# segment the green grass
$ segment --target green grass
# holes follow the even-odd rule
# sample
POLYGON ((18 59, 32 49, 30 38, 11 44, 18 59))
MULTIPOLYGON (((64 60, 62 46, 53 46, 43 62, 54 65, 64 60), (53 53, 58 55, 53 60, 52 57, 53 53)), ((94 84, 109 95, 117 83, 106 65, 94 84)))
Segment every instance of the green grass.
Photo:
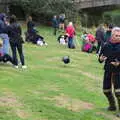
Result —
POLYGON ((42 26, 38 28, 40 34, 44 36, 48 46, 41 47, 33 45, 29 43, 24 44, 25 60, 28 67, 26 70, 18 69, 13 68, 10 64, 0 64, 0 120, 111 120, 116 119, 114 113, 108 112, 104 109, 108 104, 102 92, 102 86, 103 66, 98 63, 96 55, 84 53, 80 51, 80 47, 78 44, 77 49, 73 50, 67 48, 67 47, 59 45, 56 40, 56 38, 52 33, 52 29, 42 26), (69 55, 71 59, 71 63, 65 66, 64 65, 61 60, 64 55, 69 55))

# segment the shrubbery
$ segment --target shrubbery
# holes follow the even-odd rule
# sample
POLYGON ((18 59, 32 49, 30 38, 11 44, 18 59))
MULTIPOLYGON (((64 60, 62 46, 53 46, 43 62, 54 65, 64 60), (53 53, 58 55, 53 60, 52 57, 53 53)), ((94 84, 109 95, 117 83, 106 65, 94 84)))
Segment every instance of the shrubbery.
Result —
POLYGON ((116 10, 114 11, 104 12, 103 17, 104 22, 108 24, 111 23, 113 23, 115 25, 120 26, 120 10, 116 10))
POLYGON ((24 11, 26 15, 31 15, 35 17, 35 19, 39 21, 40 22, 47 22, 49 20, 54 16, 52 15, 59 15, 59 14, 63 13, 67 16, 66 17, 74 18, 69 15, 75 15, 73 14, 72 14, 74 10, 74 7, 72 3, 72 0, 12 0, 12 6, 14 3, 15 7, 17 4, 17 6, 19 5, 24 11))

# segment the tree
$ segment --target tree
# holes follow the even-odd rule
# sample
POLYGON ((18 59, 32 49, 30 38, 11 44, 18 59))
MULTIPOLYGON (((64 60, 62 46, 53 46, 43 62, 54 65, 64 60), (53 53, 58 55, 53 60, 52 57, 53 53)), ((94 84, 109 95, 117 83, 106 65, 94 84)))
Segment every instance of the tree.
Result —
POLYGON ((40 15, 41 14, 48 15, 52 15, 56 14, 65 13, 66 15, 71 13, 73 10, 74 12, 72 0, 12 0, 12 4, 21 6, 23 10, 24 10, 26 14, 36 14, 40 15))

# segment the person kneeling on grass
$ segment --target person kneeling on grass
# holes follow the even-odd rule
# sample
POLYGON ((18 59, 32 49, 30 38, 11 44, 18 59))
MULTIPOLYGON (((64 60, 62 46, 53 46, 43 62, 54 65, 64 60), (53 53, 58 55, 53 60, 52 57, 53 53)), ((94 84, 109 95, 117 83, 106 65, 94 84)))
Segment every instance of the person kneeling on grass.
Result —
POLYGON ((60 44, 65 45, 67 44, 68 40, 68 36, 66 35, 60 35, 57 39, 60 44))
MULTIPOLYGON (((108 42, 103 46, 99 56, 99 62, 101 63, 105 61, 104 70, 105 70, 104 74, 103 87, 103 91, 108 100, 109 104, 108 110, 111 111, 116 111, 117 109, 116 105, 115 96, 116 96, 117 100, 116 98, 118 105, 118 109, 120 112, 120 29, 119 27, 115 27, 114 29, 113 27, 112 33, 111 40, 108 42), (114 93, 116 95, 113 95, 113 91, 114 93), (114 90, 111 89, 115 88, 114 89, 114 90)), ((120 117, 120 113, 118 113, 117 116, 120 117)))
POLYGON ((32 42, 34 44, 38 45, 39 46, 43 46, 43 45, 47 46, 48 44, 45 42, 44 37, 36 33, 35 32, 34 39, 32 42))

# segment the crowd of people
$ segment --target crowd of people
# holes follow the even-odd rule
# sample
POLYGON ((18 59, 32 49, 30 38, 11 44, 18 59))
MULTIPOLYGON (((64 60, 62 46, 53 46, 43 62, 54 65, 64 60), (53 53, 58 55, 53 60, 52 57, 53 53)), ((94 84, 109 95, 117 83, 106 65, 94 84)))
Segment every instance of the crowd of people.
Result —
MULTIPOLYGON (((106 31, 101 24, 96 31, 95 35, 91 34, 86 31, 85 30, 80 38, 82 41, 81 51, 85 52, 92 53, 94 50, 99 57, 98 61, 101 63, 105 61, 104 70, 103 91, 108 100, 109 104, 108 110, 112 111, 116 111, 117 109, 115 100, 115 96, 118 104, 118 108, 120 111, 120 29, 119 27, 115 27, 111 24, 109 24, 106 31)), ((8 19, 6 15, 1 13, 0 16, 0 62, 5 62, 5 63, 9 61, 15 68, 19 68, 19 64, 18 60, 17 53, 18 52, 20 58, 20 62, 21 66, 24 69, 28 67, 25 64, 25 60, 24 56, 23 45, 24 41, 22 37, 22 30, 20 25, 17 21, 17 19, 15 15, 11 15, 8 19), (12 57, 9 52, 9 51, 10 47, 12 52, 12 57)), ((68 48, 71 49, 75 48, 74 38, 76 34, 75 28, 72 22, 70 22, 66 27, 64 22, 65 20, 65 16, 60 15, 59 18, 59 23, 56 16, 53 17, 52 21, 52 25, 54 29, 54 35, 56 35, 57 29, 61 29, 63 34, 58 37, 58 40, 60 44, 67 45, 68 48)), ((27 22, 26 42, 31 42, 38 45, 47 45, 47 44, 44 39, 44 37, 38 34, 36 29, 35 28, 35 24, 32 20, 32 16, 29 16, 27 22)), ((120 118, 120 113, 116 115, 120 118)))
POLYGON ((58 30, 61 31, 62 29, 62 34, 58 36, 58 40, 60 44, 66 45, 69 47, 67 48, 74 49, 75 47, 74 40, 75 32, 76 34, 75 29, 75 28, 72 22, 70 22, 67 24, 65 23, 65 19, 66 19, 64 14, 61 14, 61 16, 60 14, 58 18, 55 14, 53 17, 52 22, 53 30, 53 34, 56 35, 58 30))
POLYGON ((66 27, 65 20, 66 19, 64 14, 62 14, 58 16, 56 15, 54 15, 52 20, 53 34, 56 35, 58 30, 63 30, 64 31, 66 27))
MULTIPOLYGON (((85 31, 84 32, 81 37, 82 43, 81 50, 84 52, 92 53, 94 50, 95 52, 99 58, 98 61, 101 63, 105 62, 104 69, 103 89, 103 92, 106 97, 107 98, 109 103, 109 107, 106 109, 110 111, 115 111, 118 109, 120 112, 120 29, 119 27, 115 27, 111 24, 109 24, 108 26, 107 24, 106 30, 103 25, 100 25, 97 29, 94 35, 85 31)), ((65 31, 65 35, 60 35, 58 39, 59 43, 64 45, 67 44, 68 46, 68 48, 73 48, 75 47, 74 43, 75 29, 72 22, 69 22, 68 26, 64 29, 65 31)), ((120 117, 120 113, 119 114, 118 112, 117 117, 120 117)))
POLYGON ((2 39, 0 43, 0 61, 3 62, 8 62, 8 61, 12 63, 15 68, 18 68, 19 62, 18 64, 17 50, 20 57, 20 59, 21 67, 24 69, 28 67, 25 64, 24 56, 23 47, 23 42, 24 42, 21 35, 22 35, 22 30, 20 25, 17 21, 17 19, 15 15, 13 15, 8 18, 7 17, 5 14, 1 13, 0 16, 0 38, 2 39), (11 46, 12 56, 9 54, 9 49, 11 46))
MULTIPOLYGON (((97 29, 95 35, 92 34, 92 33, 85 31, 84 31, 82 35, 79 39, 82 41, 81 49, 84 53, 85 52, 89 53, 96 52, 98 55, 100 51, 102 46, 108 41, 109 41, 109 40, 111 36, 111 31, 113 27, 112 23, 107 26, 107 30, 104 29, 103 25, 100 25, 97 29)), ((58 32, 61 28, 63 33, 58 36, 58 40, 60 44, 66 45, 71 49, 75 48, 76 44, 75 46, 75 41, 76 31, 74 26, 72 22, 68 22, 68 24, 65 24, 65 19, 66 19, 64 15, 62 15, 58 16, 54 15, 52 21, 53 31, 53 35, 57 35, 58 32)))
POLYGON ((82 42, 81 50, 84 52, 93 53, 91 52, 96 51, 96 40, 93 34, 87 33, 86 31, 82 34, 81 38, 82 42))

